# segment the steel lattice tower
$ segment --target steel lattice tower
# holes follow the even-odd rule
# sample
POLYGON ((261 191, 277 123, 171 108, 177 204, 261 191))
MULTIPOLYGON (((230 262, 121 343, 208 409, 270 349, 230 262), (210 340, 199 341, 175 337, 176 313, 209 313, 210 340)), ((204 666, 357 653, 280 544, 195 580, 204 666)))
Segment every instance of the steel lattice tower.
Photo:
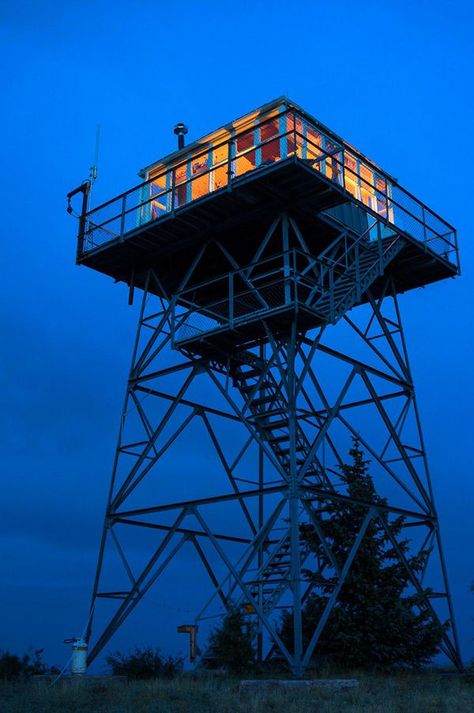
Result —
MULTIPOLYGON (((449 620, 441 648, 458 668, 461 663, 438 523, 398 303, 398 294, 459 273, 456 231, 369 160, 290 101, 279 99, 145 169, 143 183, 92 211, 87 209, 88 184, 83 184, 83 212, 79 223, 78 262, 129 284, 130 294, 142 290, 139 324, 127 386, 90 612, 107 605, 106 622, 98 632, 89 621, 90 662, 94 659, 183 547, 192 549, 210 579, 210 598, 196 614, 195 625, 211 612, 240 606, 255 620, 258 655, 262 660, 278 653, 298 677, 306 669, 370 522, 380 521, 425 611, 438 622, 449 620), (164 502, 163 461, 181 454, 191 426, 198 423, 214 450, 223 475, 210 493, 164 502), (324 534, 325 504, 339 502, 365 507, 366 515, 344 561, 338 560, 324 534), (371 473, 385 504, 352 500, 340 472, 352 437, 356 437, 371 460, 371 473), (308 644, 303 643, 301 618, 304 601, 321 584, 332 587, 326 606, 308 644), (423 553, 423 569, 414 571, 390 525, 397 516, 405 517, 404 536, 410 539, 413 553, 423 553), (150 552, 146 563, 135 564, 127 543, 137 530, 149 532, 150 552), (278 618, 283 606, 293 614, 294 642, 289 650, 278 635, 278 618), (311 552, 301 535, 301 525, 311 525, 320 541, 320 557, 311 552), (309 566, 322 577, 305 575, 309 566)), ((198 488, 203 472, 191 472, 193 488, 198 488)))

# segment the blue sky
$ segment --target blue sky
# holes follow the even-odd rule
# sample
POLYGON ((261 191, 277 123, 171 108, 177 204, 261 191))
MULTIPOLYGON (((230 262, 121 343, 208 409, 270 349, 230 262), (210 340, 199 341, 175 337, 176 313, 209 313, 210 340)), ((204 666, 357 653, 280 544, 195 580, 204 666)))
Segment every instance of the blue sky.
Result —
MULTIPOLYGON (((474 600, 468 586, 474 578, 472 505, 473 295, 474 249, 471 236, 474 11, 471 2, 355 3, 341 0, 336 7, 324 2, 133 2, 3 2, 0 9, 0 71, 2 75, 1 149, 2 251, 1 460, 0 548, 2 567, 0 646, 19 651, 30 645, 46 647, 46 659, 59 662, 67 655, 61 639, 77 632, 85 619, 137 310, 127 308, 125 288, 100 275, 74 266, 76 224, 65 212, 65 193, 86 177, 93 159, 96 124, 102 131, 99 173, 93 196, 95 204, 135 184, 138 169, 175 149, 174 123, 186 121, 190 140, 284 93, 360 149, 459 229, 463 277, 410 293, 401 302, 438 505, 464 656, 474 656, 472 617, 474 600)), ((157 597, 156 618, 168 618, 169 599, 157 597)), ((145 620, 137 617, 136 631, 146 638, 145 620)), ((130 634, 119 640, 124 646, 134 643, 130 634)), ((158 643, 166 650, 164 633, 158 643)))

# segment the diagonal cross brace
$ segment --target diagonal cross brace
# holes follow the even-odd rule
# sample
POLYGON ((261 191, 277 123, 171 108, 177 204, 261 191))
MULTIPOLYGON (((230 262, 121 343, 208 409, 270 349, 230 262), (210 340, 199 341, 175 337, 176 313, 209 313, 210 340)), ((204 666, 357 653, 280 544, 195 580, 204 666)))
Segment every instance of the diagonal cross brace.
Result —
POLYGON ((317 643, 332 610, 337 600, 339 594, 368 527, 374 516, 374 511, 371 507, 365 517, 343 567, 336 586, 330 596, 322 615, 312 636, 305 652, 302 664, 304 668, 308 665, 317 643))

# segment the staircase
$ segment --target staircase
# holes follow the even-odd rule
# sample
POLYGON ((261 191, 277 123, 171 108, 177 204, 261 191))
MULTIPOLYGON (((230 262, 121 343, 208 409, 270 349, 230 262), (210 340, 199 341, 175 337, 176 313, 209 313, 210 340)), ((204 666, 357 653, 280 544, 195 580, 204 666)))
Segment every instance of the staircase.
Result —
MULTIPOLYGON (((307 304, 317 311, 325 321, 336 322, 349 309, 361 300, 362 295, 403 247, 403 241, 397 233, 370 243, 368 236, 372 226, 356 238, 345 234, 337 239, 320 258, 320 265, 323 289, 313 290, 308 296, 307 304)), ((285 474, 290 474, 290 435, 289 404, 285 390, 265 362, 249 350, 232 355, 231 369, 234 386, 238 389, 244 401, 244 411, 251 413, 248 419, 262 441, 266 443, 285 474)), ((247 583, 254 599, 261 593, 263 609, 270 611, 288 586, 291 572, 291 555, 288 528, 285 524, 284 535, 271 552, 265 552, 264 564, 247 583)), ((311 445, 296 416, 295 421, 295 448, 297 469, 301 468, 310 455, 311 445)), ((315 455, 302 480, 325 488, 334 489, 318 459, 315 455)), ((308 546, 301 540, 299 551, 301 567, 310 553, 308 546)))
MULTIPOLYGON (((339 235, 313 262, 312 272, 305 276, 305 292, 299 292, 299 303, 319 315, 320 323, 335 323, 350 309, 363 300, 364 294, 403 248, 406 240, 396 233, 387 234, 387 228, 376 218, 369 227, 358 235, 351 227, 339 224, 339 235), (375 233, 378 239, 372 240, 375 233)), ((286 390, 281 384, 278 370, 249 349, 235 350, 231 347, 228 351, 222 350, 222 355, 229 364, 234 387, 239 391, 244 402, 243 411, 256 436, 267 445, 284 474, 290 475, 291 462, 289 405, 286 390)), ((248 571, 246 583, 254 599, 261 597, 264 611, 271 611, 289 585, 291 574, 291 549, 288 524, 282 519, 272 534, 283 530, 283 535, 278 542, 264 543, 263 565, 248 571)), ((300 423, 297 409, 294 423, 296 468, 297 472, 308 459, 312 446, 300 423)), ((335 489, 315 454, 307 468, 302 482, 330 490, 335 489)), ((300 539, 299 555, 301 568, 310 554, 310 548, 300 539)), ((267 318, 260 308, 257 321, 267 318)), ((281 367, 284 373, 287 366, 283 363, 281 367)), ((242 596, 241 604, 247 597, 242 596)))
POLYGON ((334 324, 349 310, 358 303, 377 278, 384 274, 387 265, 399 254, 406 242, 396 233, 370 241, 370 233, 375 229, 380 229, 380 222, 376 221, 360 235, 353 234, 349 231, 344 232, 319 256, 320 276, 318 288, 313 289, 309 294, 305 304, 317 312, 323 320, 334 324))
MULTIPOLYGON (((254 569, 254 579, 249 579, 246 583, 254 599, 258 601, 261 592, 262 600, 262 607, 264 611, 271 611, 277 603, 280 597, 288 586, 291 574, 291 563, 290 542, 288 534, 286 534, 273 549, 270 553, 266 553, 265 562, 260 570, 254 569)), ((300 562, 302 565, 310 553, 309 549, 304 542, 300 542, 299 555, 300 553, 300 562)), ((288 532, 288 527, 284 529, 288 532)))
MULTIPOLYGON (((248 419, 261 439, 269 446, 276 459, 286 473, 290 473, 290 426, 288 414, 289 405, 285 393, 270 370, 266 370, 264 362, 250 352, 245 352, 234 358, 232 374, 234 386, 240 391, 250 415, 248 419)), ((262 603, 264 610, 270 611, 288 586, 291 572, 290 542, 287 523, 281 521, 281 529, 285 532, 278 543, 274 544, 270 552, 265 552, 263 567, 259 571, 254 569, 254 578, 246 581, 254 598, 258 600, 260 591, 263 599, 262 603)), ((320 487, 333 488, 316 456, 306 471, 303 481, 320 487)), ((296 466, 301 467, 308 457, 311 445, 304 431, 295 418, 296 466)), ((301 567, 311 551, 302 540, 299 551, 301 567)))
MULTIPOLYGON (((249 419, 259 437, 269 445, 274 456, 285 472, 289 473, 290 467, 290 428, 288 411, 289 407, 287 398, 272 372, 265 368, 265 363, 256 356, 250 352, 245 352, 234 358, 232 372, 234 386, 239 390, 244 400, 245 406, 250 413, 249 419)), ((311 446, 305 433, 295 418, 296 466, 301 467, 306 460, 311 446)), ((306 471, 305 480, 309 480, 313 484, 328 486, 328 481, 323 469, 315 458, 306 471)))

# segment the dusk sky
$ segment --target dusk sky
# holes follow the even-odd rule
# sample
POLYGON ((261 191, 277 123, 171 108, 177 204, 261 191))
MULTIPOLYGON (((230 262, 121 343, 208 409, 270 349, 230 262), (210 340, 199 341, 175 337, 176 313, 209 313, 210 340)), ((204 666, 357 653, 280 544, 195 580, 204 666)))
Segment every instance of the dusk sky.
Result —
MULTIPOLYGON (((473 388, 474 245, 472 235, 472 151, 474 51, 474 7, 471 1, 415 0, 411 2, 252 2, 118 2, 3 0, 0 6, 1 127, 2 289, 1 401, 0 602, 0 647, 21 653, 29 647, 45 647, 45 660, 62 665, 70 653, 62 640, 81 631, 86 620, 105 503, 138 310, 127 306, 127 289, 101 274, 75 266, 76 221, 66 213, 66 193, 87 178, 94 156, 96 125, 101 124, 99 174, 92 196, 93 206, 136 184, 138 170, 175 149, 174 124, 185 121, 190 141, 283 94, 289 97, 366 154, 458 229, 463 276, 410 292, 400 300, 439 514, 464 660, 474 657, 474 597, 469 588, 474 579, 473 388)), ((110 647, 154 644, 173 654, 186 646, 173 632, 176 618, 191 616, 179 597, 172 596, 169 581, 110 647), (154 617, 152 630, 144 612, 154 617)), ((188 584, 182 571, 177 573, 180 588, 188 584)))

